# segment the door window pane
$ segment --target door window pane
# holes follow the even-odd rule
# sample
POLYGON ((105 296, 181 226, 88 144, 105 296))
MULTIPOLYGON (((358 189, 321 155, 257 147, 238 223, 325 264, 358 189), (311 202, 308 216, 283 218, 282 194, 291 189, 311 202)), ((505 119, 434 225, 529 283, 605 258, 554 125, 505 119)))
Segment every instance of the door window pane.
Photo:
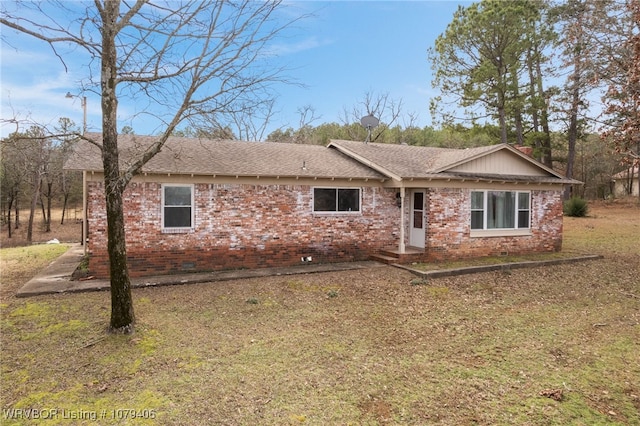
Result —
POLYGON ((424 193, 420 192, 413 192, 413 229, 423 229, 423 220, 424 198, 424 193))

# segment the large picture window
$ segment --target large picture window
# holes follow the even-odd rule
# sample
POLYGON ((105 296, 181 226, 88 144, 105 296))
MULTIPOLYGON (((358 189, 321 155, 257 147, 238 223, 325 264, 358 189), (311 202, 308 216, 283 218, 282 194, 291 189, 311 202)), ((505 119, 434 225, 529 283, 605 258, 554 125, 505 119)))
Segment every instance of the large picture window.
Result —
POLYGON ((194 210, 193 203, 193 185, 171 185, 167 184, 162 186, 162 225, 163 229, 190 229, 193 225, 193 214, 194 210))
POLYGON ((528 229, 530 226, 530 192, 498 191, 471 191, 471 230, 478 230, 505 229, 528 229))
POLYGON ((346 188, 314 188, 314 212, 360 212, 360 189, 346 188))

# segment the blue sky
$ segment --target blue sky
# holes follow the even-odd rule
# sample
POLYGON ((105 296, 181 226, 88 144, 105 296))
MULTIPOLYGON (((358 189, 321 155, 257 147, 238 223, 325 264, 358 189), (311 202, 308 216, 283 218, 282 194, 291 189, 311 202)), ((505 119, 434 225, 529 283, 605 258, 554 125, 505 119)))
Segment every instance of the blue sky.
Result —
MULTIPOLYGON (((394 100, 402 100, 404 113, 417 113, 419 126, 430 125, 429 101, 435 94, 431 86, 431 72, 426 51, 446 28, 459 4, 469 5, 468 2, 436 0, 430 1, 352 1, 296 2, 293 9, 313 14, 296 27, 295 36, 285 39, 280 59, 290 70, 287 75, 306 86, 285 85, 278 86, 277 111, 268 131, 281 127, 297 128, 299 119, 298 109, 307 105, 312 107, 319 118, 311 124, 317 125, 326 122, 338 122, 345 109, 351 109, 363 99, 366 93, 387 94, 394 100)), ((3 35, 11 43, 2 42, 0 71, 1 117, 5 119, 16 116, 51 125, 57 123, 59 117, 70 117, 79 127, 82 122, 82 110, 80 98, 64 98, 67 91, 80 96, 79 81, 88 76, 83 74, 83 67, 70 61, 67 72, 47 45, 26 37, 16 35, 2 27, 3 35)), ((99 131, 101 122, 99 98, 86 92, 89 131, 99 131)), ((122 100, 119 106, 121 123, 125 123, 128 112, 136 109, 131 100, 122 100)), ((142 123, 135 123, 133 127, 137 135, 153 132, 142 123)), ((1 136, 5 136, 16 128, 2 125, 1 136)))

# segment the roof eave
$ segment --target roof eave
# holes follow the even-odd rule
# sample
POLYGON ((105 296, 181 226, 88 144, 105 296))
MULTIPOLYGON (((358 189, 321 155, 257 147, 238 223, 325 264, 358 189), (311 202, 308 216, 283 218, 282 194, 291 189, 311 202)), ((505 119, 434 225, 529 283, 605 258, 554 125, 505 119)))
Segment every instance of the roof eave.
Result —
MULTIPOLYGON (((299 174, 252 174, 240 173, 236 174, 222 173, 182 172, 160 171, 142 170, 137 176, 166 176, 201 177, 215 178, 250 179, 254 179, 258 180, 263 179, 292 179, 299 180, 303 179, 310 180, 329 180, 333 181, 340 180, 348 181, 385 182, 389 179, 383 176, 331 176, 321 175, 299 174)), ((103 170, 78 170, 90 173, 103 173, 103 170)))
POLYGON ((524 178, 515 178, 511 176, 502 176, 498 175, 492 176, 483 176, 479 175, 471 176, 450 175, 445 173, 437 173, 418 176, 408 176, 404 177, 404 181, 428 180, 426 181, 447 181, 470 182, 504 183, 523 184, 547 184, 558 185, 579 184, 583 184, 583 182, 577 180, 565 178, 560 178, 554 179, 552 176, 547 178, 543 177, 538 178, 534 177, 530 179, 524 178))

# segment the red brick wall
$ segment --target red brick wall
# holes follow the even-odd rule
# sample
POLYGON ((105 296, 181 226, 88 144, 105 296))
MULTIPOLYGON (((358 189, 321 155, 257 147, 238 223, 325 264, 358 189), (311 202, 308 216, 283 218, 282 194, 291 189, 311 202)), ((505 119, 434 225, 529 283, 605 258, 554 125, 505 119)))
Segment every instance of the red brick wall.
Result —
MULTIPOLYGON (((228 269, 273 267, 301 264, 301 256, 312 256, 314 263, 360 260, 366 259, 380 248, 399 245, 398 211, 395 195, 397 190, 362 187, 361 214, 320 215, 312 212, 312 187, 304 185, 261 185, 195 184, 195 230, 188 233, 163 233, 161 223, 161 183, 132 182, 124 193, 128 258, 131 276, 228 269)), ((103 183, 89 181, 88 196, 88 226, 90 269, 97 277, 108 277, 106 219, 103 183)))
POLYGON ((562 243, 563 217, 561 191, 531 190, 531 235, 521 236, 481 237, 470 237, 470 219, 471 215, 470 202, 471 189, 442 189, 432 188, 427 191, 427 230, 425 258, 433 260, 445 260, 506 254, 559 251, 562 243))
MULTIPOLYGON (((301 256, 312 256, 314 263, 360 260, 366 259, 381 248, 397 247, 399 235, 399 210, 396 204, 396 189, 362 188, 362 214, 325 215, 312 213, 312 187, 304 185, 263 185, 195 184, 195 229, 188 233, 163 233, 161 227, 161 184, 133 182, 125 192, 125 215, 127 219, 127 249, 131 276, 228 269, 273 267, 301 264, 301 256)), ((523 236, 470 238, 470 190, 429 188, 426 192, 427 223, 425 260, 441 260, 532 252, 559 251, 562 243, 562 201, 560 191, 531 190, 531 235, 523 236)), ((101 182, 90 182, 88 194, 90 271, 98 277, 108 277, 107 241, 103 186, 101 182)), ((408 227, 405 234, 408 241, 408 227)))

